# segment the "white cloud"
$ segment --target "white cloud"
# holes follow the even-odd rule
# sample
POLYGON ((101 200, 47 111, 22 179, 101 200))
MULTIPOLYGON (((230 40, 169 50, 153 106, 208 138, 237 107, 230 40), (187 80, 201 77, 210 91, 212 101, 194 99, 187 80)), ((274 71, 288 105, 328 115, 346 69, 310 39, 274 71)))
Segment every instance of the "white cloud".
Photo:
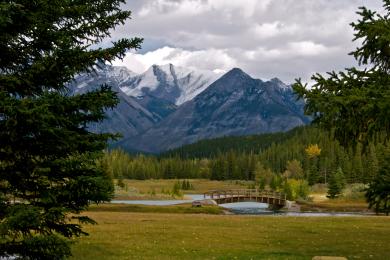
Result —
POLYGON ((240 67, 257 77, 266 78, 278 77, 289 82, 298 77, 308 80, 313 72, 319 72, 344 69, 357 63, 347 54, 355 48, 356 43, 352 43, 353 32, 349 24, 357 19, 356 11, 359 6, 364 5, 374 9, 381 8, 382 0, 264 0, 130 0, 126 5, 134 14, 131 20, 123 27, 113 32, 113 39, 136 35, 145 38, 143 53, 129 54, 124 63, 135 71, 145 70, 149 65, 171 63, 183 66, 215 70, 226 70, 232 67, 240 67))
POLYGON ((145 71, 154 64, 163 65, 171 63, 178 66, 220 72, 229 70, 234 67, 239 67, 243 69, 252 76, 264 79, 269 79, 276 76, 290 83, 295 78, 306 76, 308 80, 310 75, 317 71, 325 71, 322 66, 328 66, 330 60, 334 59, 343 54, 341 49, 333 47, 328 47, 309 41, 298 42, 286 43, 283 48, 272 48, 268 49, 261 47, 250 51, 238 48, 228 49, 186 50, 181 48, 163 47, 156 50, 147 52, 143 54, 139 53, 128 53, 123 60, 116 60, 113 64, 119 66, 124 66, 137 73, 141 73, 145 71), (297 73, 297 70, 307 72, 305 75, 297 73), (310 58, 315 58, 317 62, 313 65, 310 58))
POLYGON ((256 0, 238 0, 240 1, 234 0, 210 0, 206 2, 209 7, 210 5, 211 10, 216 11, 221 11, 228 14, 232 17, 234 13, 239 13, 242 17, 243 18, 247 18, 251 17, 255 14, 257 9, 264 10, 267 8, 271 1, 272 0, 264 0, 260 1, 256 0))
POLYGON ((293 24, 287 25, 279 21, 275 21, 271 23, 256 24, 253 28, 253 32, 256 37, 260 39, 268 39, 273 37, 282 36, 289 36, 293 35, 297 33, 299 29, 299 25, 293 24))
POLYGON ((125 66, 134 72, 141 73, 147 70, 151 66, 155 64, 158 65, 163 65, 171 63, 177 66, 200 69, 214 71, 226 71, 237 66, 237 61, 233 58, 224 50, 211 49, 195 51, 184 50, 180 48, 163 47, 159 49, 142 54, 132 53, 128 53, 123 60, 117 60, 113 62, 113 65, 120 66, 125 66))
POLYGON ((181 16, 188 15, 190 16, 204 14, 212 12, 222 12, 228 17, 232 18, 234 13, 238 13, 245 18, 253 16, 257 10, 265 10, 271 2, 271 0, 231 0, 183 0, 179 1, 171 0, 154 0, 150 1, 145 1, 145 3, 137 13, 140 17, 144 17, 148 15, 177 15, 181 16))
POLYGON ((254 32, 257 37, 264 38, 270 38, 275 36, 279 34, 280 33, 280 29, 278 27, 280 26, 280 22, 278 21, 276 21, 272 23, 268 23, 260 24, 262 25, 256 24, 254 27, 254 32))
POLYGON ((153 1, 146 1, 145 5, 138 11, 138 17, 145 17, 149 15, 170 14, 182 16, 191 16, 199 14, 204 12, 208 9, 206 5, 201 1, 195 0, 179 1, 161 0, 157 0, 153 1))
POLYGON ((292 42, 288 44, 290 49, 289 51, 299 56, 315 56, 323 54, 326 54, 327 52, 330 48, 325 47, 324 45, 315 43, 311 41, 302 41, 300 42, 292 42))

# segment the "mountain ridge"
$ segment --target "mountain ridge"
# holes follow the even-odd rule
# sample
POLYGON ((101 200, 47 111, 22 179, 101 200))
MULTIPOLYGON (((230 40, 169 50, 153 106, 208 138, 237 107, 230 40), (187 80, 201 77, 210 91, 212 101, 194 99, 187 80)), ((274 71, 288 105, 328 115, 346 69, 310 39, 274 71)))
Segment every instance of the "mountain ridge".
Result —
POLYGON ((146 72, 139 74, 130 71, 123 67, 115 67, 101 63, 96 69, 94 73, 78 75, 70 87, 72 94, 81 93, 95 89, 102 84, 108 84, 117 92, 120 102, 118 106, 112 110, 107 110, 107 119, 100 124, 91 124, 90 129, 97 132, 120 132, 124 138, 113 145, 127 150, 151 153, 157 153, 207 138, 214 138, 224 136, 238 136, 273 132, 286 131, 294 127, 308 123, 309 119, 303 115, 303 101, 297 101, 291 86, 285 84, 277 78, 266 81, 255 79, 239 68, 234 68, 219 77, 209 85, 205 86, 206 82, 210 82, 207 73, 203 74, 198 71, 174 66, 170 64, 162 66, 153 65, 146 72), (129 95, 127 90, 133 90, 133 96, 129 95))
POLYGON ((219 77, 219 75, 213 72, 197 70, 193 70, 181 67, 177 67, 171 64, 161 65, 163 66, 153 65, 143 73, 142 73, 121 83, 120 86, 121 90, 130 96, 141 98, 145 95, 152 95, 160 99, 163 99, 172 103, 179 105, 193 98, 200 93, 219 77))
POLYGON ((303 115, 303 102, 297 104, 292 89, 285 86, 281 87, 270 81, 264 82, 258 79, 254 79, 240 69, 234 68, 222 76, 205 90, 193 99, 181 105, 178 109, 141 135, 122 141, 119 145, 146 152, 156 153, 186 144, 192 143, 205 138, 212 138, 227 135, 243 135, 283 131, 308 123, 309 119, 303 115))

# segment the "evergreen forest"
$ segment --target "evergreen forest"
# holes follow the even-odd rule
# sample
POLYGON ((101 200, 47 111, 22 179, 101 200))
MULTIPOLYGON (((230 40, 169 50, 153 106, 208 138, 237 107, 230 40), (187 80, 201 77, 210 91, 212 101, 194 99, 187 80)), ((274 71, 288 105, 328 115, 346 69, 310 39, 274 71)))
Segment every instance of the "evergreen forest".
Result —
POLYGON ((114 178, 145 179, 163 179, 204 178, 218 180, 253 180, 266 179, 269 183, 274 176, 281 177, 288 177, 307 180, 311 185, 317 183, 328 183, 333 174, 341 170, 346 183, 369 183, 377 173, 379 166, 382 162, 387 145, 385 141, 372 142, 366 147, 345 148, 332 138, 330 133, 312 126, 305 126, 296 128, 286 133, 279 133, 237 137, 225 137, 209 140, 203 140, 197 143, 181 147, 157 156, 140 154, 136 155, 131 155, 121 150, 111 150, 106 153, 104 160, 110 173, 114 178))

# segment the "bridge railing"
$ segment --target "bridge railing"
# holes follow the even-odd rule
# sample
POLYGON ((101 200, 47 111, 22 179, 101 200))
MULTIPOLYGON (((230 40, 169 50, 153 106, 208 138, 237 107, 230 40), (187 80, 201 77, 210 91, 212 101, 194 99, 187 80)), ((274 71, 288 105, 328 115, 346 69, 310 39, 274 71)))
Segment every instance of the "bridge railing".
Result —
POLYGON ((251 189, 230 189, 228 190, 211 190, 207 192, 204 193, 204 198, 207 199, 208 197, 211 199, 227 198, 236 197, 268 197, 278 199, 286 200, 286 196, 284 193, 267 190, 251 189))

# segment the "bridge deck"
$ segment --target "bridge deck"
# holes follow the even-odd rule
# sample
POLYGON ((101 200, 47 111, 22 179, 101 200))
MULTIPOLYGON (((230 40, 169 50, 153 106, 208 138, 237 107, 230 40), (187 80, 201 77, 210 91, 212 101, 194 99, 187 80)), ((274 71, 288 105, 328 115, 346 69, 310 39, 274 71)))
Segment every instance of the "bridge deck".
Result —
POLYGON ((251 201, 263 203, 267 203, 271 205, 280 206, 284 206, 286 203, 286 195, 278 192, 264 190, 252 189, 238 189, 234 190, 214 190, 204 193, 204 199, 210 199, 214 200, 218 204, 231 203, 240 202, 251 201))

